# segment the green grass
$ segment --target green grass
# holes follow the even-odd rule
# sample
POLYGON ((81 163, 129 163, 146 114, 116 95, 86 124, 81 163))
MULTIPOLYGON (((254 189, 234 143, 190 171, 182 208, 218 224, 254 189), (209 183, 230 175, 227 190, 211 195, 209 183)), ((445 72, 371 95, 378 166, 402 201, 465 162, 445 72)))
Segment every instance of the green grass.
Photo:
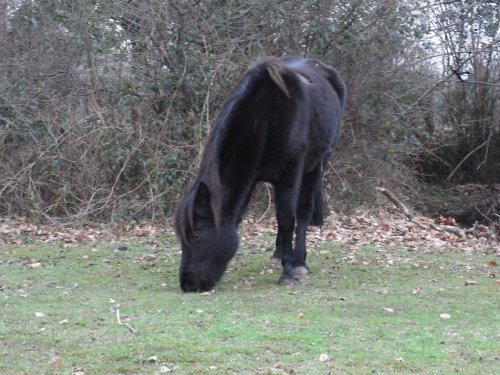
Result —
POLYGON ((250 245, 244 242, 230 268, 215 293, 204 295, 181 293, 177 283, 178 249, 174 237, 164 237, 159 243, 129 240, 126 251, 118 251, 116 243, 104 242, 67 247, 62 243, 45 243, 27 239, 22 245, 0 245, 0 374, 70 374, 81 368, 85 374, 153 374, 169 372, 179 374, 416 374, 495 374, 500 366, 500 288, 491 276, 498 268, 488 264, 495 256, 486 254, 467 255, 446 250, 436 252, 388 248, 383 251, 370 247, 342 247, 327 243, 320 244, 309 256, 309 266, 313 272, 295 287, 281 287, 276 284, 280 272, 266 264, 270 253, 258 249, 273 242, 267 236, 250 245), (60 366, 49 363, 56 355, 62 359, 60 366), (478 285, 465 286, 466 280, 474 280, 478 285), (450 314, 450 319, 441 319, 439 314, 450 314), (320 354, 328 354, 327 360, 320 361, 320 354), (123 325, 118 324, 117 308, 123 325))

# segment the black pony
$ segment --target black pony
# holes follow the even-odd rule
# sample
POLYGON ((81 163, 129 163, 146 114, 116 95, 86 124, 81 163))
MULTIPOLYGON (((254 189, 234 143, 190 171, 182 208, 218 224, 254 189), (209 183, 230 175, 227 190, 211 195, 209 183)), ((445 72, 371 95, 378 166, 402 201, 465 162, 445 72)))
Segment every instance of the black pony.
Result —
POLYGON ((182 244, 182 258, 180 266, 180 287, 187 292, 198 292, 211 290, 222 276, 228 263, 235 254, 238 246, 237 228, 257 181, 269 181, 274 187, 278 231, 273 259, 280 259, 283 269, 279 284, 295 284, 297 275, 307 273, 305 239, 308 225, 321 225, 323 221, 321 186, 323 166, 327 164, 332 148, 340 135, 340 124, 345 102, 346 92, 345 84, 333 68, 315 59, 291 57, 265 59, 249 69, 233 90, 216 121, 204 150, 199 173, 176 212, 175 227, 182 244), (296 232, 295 249, 292 244, 294 228, 296 232))

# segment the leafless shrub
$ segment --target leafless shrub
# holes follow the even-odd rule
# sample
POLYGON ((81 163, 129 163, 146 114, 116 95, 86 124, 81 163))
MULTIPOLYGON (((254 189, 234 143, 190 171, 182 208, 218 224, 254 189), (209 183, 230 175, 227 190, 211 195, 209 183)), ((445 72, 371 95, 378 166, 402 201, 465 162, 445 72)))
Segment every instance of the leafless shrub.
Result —
MULTIPOLYGON (((146 217, 156 219, 171 214, 183 189, 196 171, 199 154, 218 110, 235 82, 249 64, 266 55, 288 55, 316 56, 339 68, 349 87, 349 98, 342 141, 336 151, 325 182, 331 206, 348 208, 371 200, 374 185, 385 184, 408 187, 431 149, 441 159, 437 140, 458 114, 453 109, 445 113, 438 109, 446 99, 448 108, 465 111, 467 118, 452 128, 463 130, 452 143, 457 147, 467 140, 469 152, 487 140, 486 144, 470 157, 462 153, 449 162, 448 174, 464 159, 488 174, 486 164, 496 157, 494 138, 499 129, 485 125, 476 142, 470 142, 466 132, 481 119, 482 124, 491 124, 484 114, 489 113, 498 122, 498 110, 490 99, 488 109, 477 106, 489 95, 499 96, 493 85, 486 94, 483 86, 459 86, 458 97, 466 90, 468 107, 459 107, 460 99, 452 99, 453 77, 441 76, 423 54, 422 39, 415 36, 420 26, 416 8, 397 0, 377 0, 361 2, 301 1, 223 1, 185 0, 178 1, 142 0, 62 2, 16 1, 2 0, 0 6, 0 128, 0 214, 36 215, 50 219, 98 219, 117 220, 146 217)), ((256 214, 266 213, 271 197, 270 190, 264 184, 257 193, 256 214)), ((476 80, 491 82, 499 67, 491 65, 487 73, 479 75, 480 67, 475 67, 476 80)))

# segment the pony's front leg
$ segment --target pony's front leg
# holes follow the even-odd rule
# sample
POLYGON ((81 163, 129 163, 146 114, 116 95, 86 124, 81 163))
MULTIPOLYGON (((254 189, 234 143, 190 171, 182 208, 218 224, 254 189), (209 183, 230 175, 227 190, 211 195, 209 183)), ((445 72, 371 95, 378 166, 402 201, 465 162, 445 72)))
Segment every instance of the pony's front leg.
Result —
POLYGON ((294 266, 294 271, 296 276, 305 275, 309 274, 309 269, 306 264, 306 247, 305 242, 306 238, 306 234, 309 222, 308 220, 300 219, 297 216, 297 225, 295 241, 296 241, 295 251, 294 266))
POLYGON ((294 270, 293 239, 293 234, 295 223, 295 200, 296 193, 294 189, 278 185, 275 186, 276 214, 278 225, 278 232, 276 244, 277 248, 275 253, 281 253, 281 263, 283 268, 282 273, 278 282, 281 285, 295 285, 297 281, 294 270))
POLYGON ((310 224, 315 225, 322 225, 323 217, 323 212, 321 191, 322 169, 320 164, 310 172, 302 177, 302 181, 299 198, 296 218, 297 222, 295 242, 295 255, 294 266, 296 275, 304 275, 310 272, 306 264, 306 237, 307 229, 310 224), (315 220, 312 219, 314 214, 315 220))
POLYGON ((281 265, 281 263, 283 255, 283 233, 281 232, 279 226, 276 238, 275 250, 271 258, 270 257, 270 262, 271 264, 276 266, 281 265))

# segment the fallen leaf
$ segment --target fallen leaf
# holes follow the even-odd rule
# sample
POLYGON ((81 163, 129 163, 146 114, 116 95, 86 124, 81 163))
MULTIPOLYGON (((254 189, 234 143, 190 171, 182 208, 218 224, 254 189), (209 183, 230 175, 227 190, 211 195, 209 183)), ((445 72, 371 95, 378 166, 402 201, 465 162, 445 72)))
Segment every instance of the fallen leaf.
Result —
POLYGON ((491 266, 497 266, 497 264, 496 260, 492 260, 487 263, 491 266))
POLYGON ((41 318, 45 317, 45 314, 41 312, 35 312, 35 316, 38 318, 41 318))
POLYGON ((55 368, 60 368, 62 365, 63 361, 61 357, 57 355, 53 357, 52 357, 48 364, 52 365, 55 368))
POLYGON ((297 312, 296 319, 298 320, 302 319, 304 317, 304 313, 303 312, 299 312, 298 314, 297 312))
POLYGON ((415 295, 420 293, 421 289, 420 287, 415 287, 417 288, 413 288, 411 293, 415 295))
POLYGON ((58 323, 62 325, 64 324, 67 324, 68 323, 68 319, 63 319, 65 320, 62 320, 58 323))
POLYGON ((158 371, 159 374, 160 372, 160 374, 172 372, 172 369, 166 366, 161 366, 158 371))
POLYGON ((143 259, 141 260, 148 261, 152 261, 156 260, 157 256, 154 254, 144 254, 141 258, 143 259))
POLYGON ((471 286, 478 285, 479 283, 475 281, 471 280, 466 280, 465 282, 465 286, 471 286))
POLYGON ((440 318, 446 320, 451 318, 451 315, 445 313, 441 313, 443 314, 440 314, 440 318))
POLYGON ((488 227, 484 225, 477 225, 476 228, 477 231, 481 233, 485 233, 488 232, 488 227))
POLYGON ((383 308, 386 312, 393 313, 394 313, 394 309, 390 308, 383 308))
POLYGON ((319 356, 319 361, 321 362, 325 362, 329 360, 329 358, 328 354, 324 353, 321 353, 319 356))

